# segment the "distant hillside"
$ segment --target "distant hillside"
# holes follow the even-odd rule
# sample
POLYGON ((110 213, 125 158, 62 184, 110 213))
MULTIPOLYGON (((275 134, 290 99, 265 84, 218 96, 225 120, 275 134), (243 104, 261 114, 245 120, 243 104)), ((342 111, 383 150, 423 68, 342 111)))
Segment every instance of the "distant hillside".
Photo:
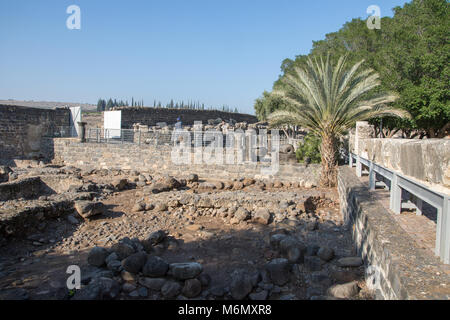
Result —
POLYGON ((37 108, 46 109, 53 109, 57 107, 74 107, 81 106, 83 111, 87 112, 88 111, 96 111, 97 108, 96 105, 88 104, 84 103, 62 102, 37 101, 25 101, 9 99, 7 100, 0 100, 0 104, 5 105, 13 105, 20 106, 37 108))

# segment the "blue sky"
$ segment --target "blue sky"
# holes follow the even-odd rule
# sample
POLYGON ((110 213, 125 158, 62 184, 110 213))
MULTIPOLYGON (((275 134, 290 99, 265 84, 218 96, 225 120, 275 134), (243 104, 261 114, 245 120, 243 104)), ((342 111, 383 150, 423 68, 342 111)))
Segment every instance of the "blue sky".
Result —
POLYGON ((407 1, 395 0, 304 0, 163 0, 159 1, 147 0, 114 1, 92 0, 50 0, 46 1, 28 0, 0 0, 0 99, 37 100, 96 103, 99 97, 111 97, 121 99, 144 99, 146 104, 152 105, 154 99, 167 103, 172 98, 176 100, 198 100, 208 105, 237 107, 241 112, 253 113, 253 102, 265 90, 269 90, 280 73, 281 62, 285 59, 308 53, 314 40, 323 39, 326 33, 337 31, 345 22, 357 17, 367 18, 367 6, 374 4, 380 7, 382 16, 392 16, 392 7, 403 5, 407 1), (74 4, 81 8, 81 30, 66 29, 67 7, 74 4))

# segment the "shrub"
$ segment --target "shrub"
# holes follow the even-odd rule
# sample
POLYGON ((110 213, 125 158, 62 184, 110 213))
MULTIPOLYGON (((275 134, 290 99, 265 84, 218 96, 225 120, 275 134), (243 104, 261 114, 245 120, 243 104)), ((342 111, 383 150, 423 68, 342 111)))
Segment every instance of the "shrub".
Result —
POLYGON ((296 152, 296 157, 299 162, 304 162, 307 157, 311 158, 311 163, 320 163, 321 161, 320 149, 321 139, 318 137, 311 134, 307 134, 304 138, 304 141, 299 143, 299 147, 296 152))

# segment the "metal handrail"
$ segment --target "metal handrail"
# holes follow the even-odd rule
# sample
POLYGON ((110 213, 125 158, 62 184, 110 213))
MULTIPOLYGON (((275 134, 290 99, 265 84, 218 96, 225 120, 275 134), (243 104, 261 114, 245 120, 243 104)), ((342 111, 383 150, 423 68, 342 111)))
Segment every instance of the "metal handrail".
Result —
POLYGON ((446 264, 450 264, 450 198, 449 196, 433 190, 426 186, 390 169, 384 167, 360 156, 349 152, 349 166, 353 168, 353 160, 356 160, 356 173, 358 177, 362 177, 362 167, 363 165, 369 168, 369 186, 370 190, 375 190, 376 178, 377 173, 390 181, 390 209, 396 214, 400 214, 402 202, 402 190, 405 190, 416 197, 417 201, 415 205, 417 210, 416 215, 422 215, 423 200, 424 201, 437 209, 436 239, 435 250, 435 254, 446 264))

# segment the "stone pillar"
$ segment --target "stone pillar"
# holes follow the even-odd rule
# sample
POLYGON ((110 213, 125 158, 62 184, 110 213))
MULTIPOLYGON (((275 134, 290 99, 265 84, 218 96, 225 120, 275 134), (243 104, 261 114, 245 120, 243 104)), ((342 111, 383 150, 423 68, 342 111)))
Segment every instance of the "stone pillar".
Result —
POLYGON ((359 121, 361 122, 356 122, 356 130, 354 144, 354 153, 358 155, 362 155, 363 150, 363 146, 360 140, 362 139, 366 139, 373 138, 373 134, 374 130, 372 125, 369 125, 367 121, 359 121))
POLYGON ((85 143, 86 141, 86 122, 78 122, 79 130, 79 135, 80 133, 79 140, 81 143, 85 143))

